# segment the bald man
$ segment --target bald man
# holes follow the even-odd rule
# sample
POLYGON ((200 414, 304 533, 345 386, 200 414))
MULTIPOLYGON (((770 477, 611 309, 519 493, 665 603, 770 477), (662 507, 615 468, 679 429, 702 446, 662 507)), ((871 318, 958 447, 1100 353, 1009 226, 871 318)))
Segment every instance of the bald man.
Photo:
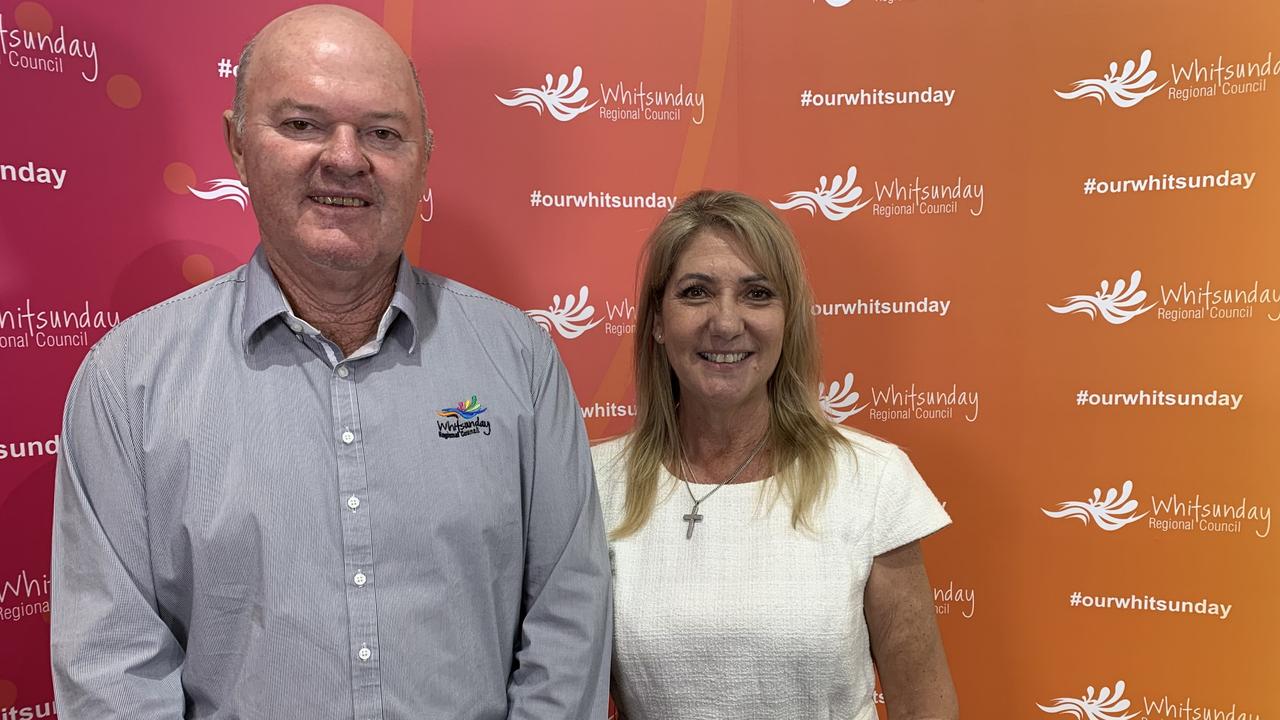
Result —
POLYGON ((520 312, 469 287, 409 266, 401 251, 423 186, 432 140, 416 75, 405 55, 378 25, 351 10, 319 5, 288 13, 263 28, 242 55, 233 109, 224 116, 227 147, 254 203, 262 243, 246 265, 138 314, 115 328, 89 353, 69 392, 57 473, 52 574, 52 653, 57 706, 63 720, 120 718, 445 719, 604 718, 611 630, 608 559, 585 433, 568 377, 548 336, 520 312))

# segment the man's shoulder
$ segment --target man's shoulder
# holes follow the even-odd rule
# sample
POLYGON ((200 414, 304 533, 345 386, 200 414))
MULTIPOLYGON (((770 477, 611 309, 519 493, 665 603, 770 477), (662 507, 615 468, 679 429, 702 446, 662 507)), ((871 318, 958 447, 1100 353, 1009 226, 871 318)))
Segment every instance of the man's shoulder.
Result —
POLYGON ((445 312, 460 311, 470 323, 480 326, 493 326, 506 327, 528 337, 536 337, 540 334, 545 336, 534 321, 522 310, 489 294, 454 279, 416 267, 413 272, 415 282, 421 292, 425 292, 436 307, 449 307, 445 312))
POLYGON ((151 347, 163 347, 165 342, 177 342, 217 322, 227 322, 236 305, 238 295, 243 287, 245 266, 242 265, 228 272, 154 304, 128 317, 105 334, 90 352, 99 354, 126 352, 129 345, 139 341, 151 347))

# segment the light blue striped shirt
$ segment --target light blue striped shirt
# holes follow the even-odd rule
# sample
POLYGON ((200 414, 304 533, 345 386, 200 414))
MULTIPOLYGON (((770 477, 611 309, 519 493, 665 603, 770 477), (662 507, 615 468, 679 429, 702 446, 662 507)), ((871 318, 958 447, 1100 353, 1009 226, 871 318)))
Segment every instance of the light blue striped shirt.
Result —
POLYGON ((604 718, 608 687, 611 623, 609 564, 587 442, 570 382, 549 337, 518 310, 458 283, 400 264, 395 295, 376 339, 349 358, 292 316, 260 249, 247 265, 142 312, 118 326, 89 353, 72 386, 67 405, 56 483, 52 579, 52 652, 57 705, 63 720, 122 718, 400 719, 604 718))

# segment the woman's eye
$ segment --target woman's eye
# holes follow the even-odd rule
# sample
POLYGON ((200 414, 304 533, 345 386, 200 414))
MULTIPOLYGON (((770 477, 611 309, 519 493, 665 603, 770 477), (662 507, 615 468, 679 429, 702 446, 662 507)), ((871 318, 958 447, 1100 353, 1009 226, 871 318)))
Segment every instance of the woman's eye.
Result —
POLYGON ((705 288, 698 286, 690 286, 681 292, 681 297, 696 299, 706 297, 707 294, 705 288))
POLYGON ((757 287, 748 291, 748 297, 753 300, 757 300, 761 301, 771 299, 773 296, 773 292, 766 288, 761 288, 757 287))

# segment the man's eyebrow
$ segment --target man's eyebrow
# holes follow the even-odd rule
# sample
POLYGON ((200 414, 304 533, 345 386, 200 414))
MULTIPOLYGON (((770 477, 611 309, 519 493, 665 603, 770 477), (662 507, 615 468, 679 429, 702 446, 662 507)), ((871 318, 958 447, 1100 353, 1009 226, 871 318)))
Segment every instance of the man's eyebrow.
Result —
MULTIPOLYGON (((328 113, 319 106, 305 103, 289 98, 283 98, 272 107, 272 114, 277 115, 287 112, 297 112, 320 117, 328 117, 328 113)), ((362 121, 376 122, 395 121, 407 124, 410 120, 409 115, 404 112, 396 110, 387 110, 385 111, 373 111, 363 114, 362 121)))
POLYGON ((383 121, 392 120, 407 123, 409 122, 409 115, 401 111, 395 110, 390 111, 380 111, 368 113, 364 116, 366 120, 379 121, 383 121))
POLYGON ((283 98, 272 106, 272 114, 278 114, 287 111, 294 111, 314 115, 326 115, 322 108, 297 101, 290 98, 283 98))

